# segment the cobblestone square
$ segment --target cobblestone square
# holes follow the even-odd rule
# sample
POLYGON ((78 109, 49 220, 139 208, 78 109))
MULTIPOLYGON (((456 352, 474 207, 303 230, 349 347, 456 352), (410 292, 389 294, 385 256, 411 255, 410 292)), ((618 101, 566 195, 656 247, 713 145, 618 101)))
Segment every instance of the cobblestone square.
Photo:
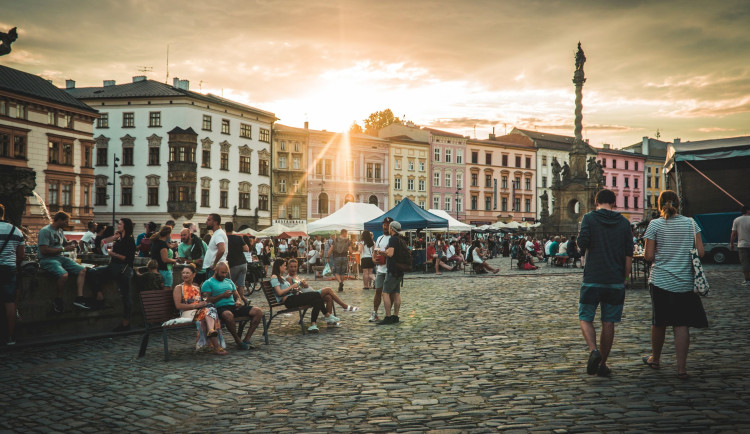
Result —
MULTIPOLYGON (((741 285, 738 265, 706 267, 713 293, 703 300, 711 328, 693 331, 688 363, 691 380, 677 380, 671 334, 667 335, 661 370, 651 370, 640 359, 650 352, 650 299, 646 289, 634 289, 627 292, 623 321, 617 328, 610 362, 612 378, 585 375, 587 350, 578 327, 577 306, 581 270, 545 267, 536 272, 512 271, 506 259, 492 261, 502 269, 498 276, 410 274, 405 282, 400 324, 380 327, 368 322, 373 291, 361 290, 361 280, 348 281, 342 299, 361 308, 357 313, 338 312, 343 326, 303 336, 292 315, 273 320, 269 345, 243 352, 228 343, 231 354, 226 357, 194 352, 192 331, 175 332, 170 335, 170 362, 164 362, 160 336, 153 334, 146 357, 136 359, 140 335, 1 351, 3 400, 0 430, 88 432, 137 431, 384 432, 593 431, 750 431, 750 384, 746 378, 750 351, 747 324, 750 289, 741 285)), ((256 292, 252 299, 265 310, 265 301, 256 292)), ((259 331, 253 342, 262 343, 259 331)))

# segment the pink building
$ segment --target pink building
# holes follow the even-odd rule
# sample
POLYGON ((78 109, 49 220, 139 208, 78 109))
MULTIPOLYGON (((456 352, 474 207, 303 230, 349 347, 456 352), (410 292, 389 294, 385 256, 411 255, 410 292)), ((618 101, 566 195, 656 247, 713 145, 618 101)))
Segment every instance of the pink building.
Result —
POLYGON ((643 154, 611 149, 609 144, 605 144, 603 149, 598 149, 598 160, 602 163, 605 178, 604 186, 615 192, 617 199, 615 210, 632 222, 636 222, 642 220, 644 212, 642 206, 645 189, 643 181, 646 158, 643 154))

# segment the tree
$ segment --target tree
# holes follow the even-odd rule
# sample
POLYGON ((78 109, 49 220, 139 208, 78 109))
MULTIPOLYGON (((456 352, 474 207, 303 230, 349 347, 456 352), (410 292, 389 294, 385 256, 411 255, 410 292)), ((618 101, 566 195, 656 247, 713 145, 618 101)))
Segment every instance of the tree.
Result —
POLYGON ((373 136, 377 136, 379 130, 393 123, 401 124, 402 122, 399 118, 395 117, 390 109, 384 109, 386 110, 373 112, 368 118, 363 120, 365 129, 364 133, 373 136))
POLYGON ((350 126, 349 133, 354 134, 363 134, 364 132, 362 128, 357 122, 352 122, 354 123, 350 126))

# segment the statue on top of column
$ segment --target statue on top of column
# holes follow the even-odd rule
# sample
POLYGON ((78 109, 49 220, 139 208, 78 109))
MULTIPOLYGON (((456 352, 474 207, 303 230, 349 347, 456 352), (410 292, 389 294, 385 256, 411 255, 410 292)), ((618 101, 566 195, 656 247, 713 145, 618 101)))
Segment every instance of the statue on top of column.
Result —
POLYGON ((582 49, 580 41, 579 41, 578 45, 578 49, 575 56, 575 61, 576 71, 581 70, 583 70, 584 64, 586 62, 586 58, 583 50, 582 49))
POLYGON ((0 56, 8 54, 11 52, 11 44, 17 40, 18 36, 17 31, 17 27, 13 27, 8 33, 0 32, 0 56))

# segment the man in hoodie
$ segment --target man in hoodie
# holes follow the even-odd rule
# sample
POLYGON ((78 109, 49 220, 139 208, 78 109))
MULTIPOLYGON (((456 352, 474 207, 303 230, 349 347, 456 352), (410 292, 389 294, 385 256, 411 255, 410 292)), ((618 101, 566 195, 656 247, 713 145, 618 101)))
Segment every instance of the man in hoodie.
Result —
POLYGON ((619 213, 611 210, 615 206, 616 196, 611 190, 604 189, 597 193, 595 201, 597 209, 583 216, 577 244, 586 257, 579 301, 579 317, 581 330, 590 351, 586 372, 590 375, 609 376, 610 370, 606 363, 613 343, 615 323, 620 322, 625 298, 625 281, 630 273, 633 253, 632 233, 629 222, 619 213), (596 331, 593 324, 597 306, 601 303, 601 317, 602 327, 600 339, 600 348, 596 347, 596 331))

